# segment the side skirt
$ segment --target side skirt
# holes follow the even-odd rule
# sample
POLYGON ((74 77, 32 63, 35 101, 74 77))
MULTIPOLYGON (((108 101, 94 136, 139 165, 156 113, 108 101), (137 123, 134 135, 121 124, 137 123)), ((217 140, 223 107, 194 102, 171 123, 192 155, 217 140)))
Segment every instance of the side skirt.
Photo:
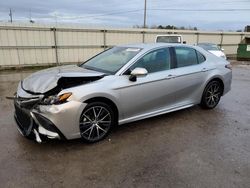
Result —
POLYGON ((194 106, 196 104, 186 104, 188 105, 178 106, 180 107, 175 107, 159 110, 147 113, 135 116, 125 119, 119 120, 119 125, 120 125, 131 122, 152 117, 159 115, 165 114, 171 112, 176 111, 187 108, 194 106))

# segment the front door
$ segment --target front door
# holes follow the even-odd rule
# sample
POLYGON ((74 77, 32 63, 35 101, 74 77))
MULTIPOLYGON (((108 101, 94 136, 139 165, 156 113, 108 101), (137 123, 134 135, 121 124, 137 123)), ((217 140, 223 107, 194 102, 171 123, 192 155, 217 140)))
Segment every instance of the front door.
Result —
POLYGON ((156 111, 170 107, 174 104, 175 100, 175 93, 174 95, 175 85, 173 77, 172 79, 173 71, 171 68, 171 60, 169 50, 168 48, 162 48, 150 52, 143 57, 129 68, 132 70, 138 67, 144 68, 148 71, 148 75, 141 77, 137 77, 137 80, 133 82, 129 80, 129 75, 124 74, 124 75, 118 77, 119 81, 115 83, 117 83, 116 87, 120 92, 121 97, 120 100, 123 112, 123 119, 128 120, 137 116, 141 116, 156 111))

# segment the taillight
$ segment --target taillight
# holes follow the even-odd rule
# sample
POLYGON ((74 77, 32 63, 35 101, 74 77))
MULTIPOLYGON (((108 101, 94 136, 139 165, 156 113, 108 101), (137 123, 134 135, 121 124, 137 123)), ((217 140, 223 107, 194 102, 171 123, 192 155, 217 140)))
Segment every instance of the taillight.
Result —
POLYGON ((227 68, 231 70, 232 70, 232 65, 231 64, 227 64, 226 66, 225 64, 225 68, 227 68))

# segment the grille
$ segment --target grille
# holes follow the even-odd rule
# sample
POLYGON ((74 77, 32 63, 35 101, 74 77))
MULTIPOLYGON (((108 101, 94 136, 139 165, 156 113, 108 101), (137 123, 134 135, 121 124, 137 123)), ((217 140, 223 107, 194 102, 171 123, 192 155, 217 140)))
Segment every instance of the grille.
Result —
POLYGON ((22 108, 17 104, 17 102, 16 100, 14 104, 15 108, 15 115, 18 122, 18 125, 25 134, 29 134, 30 130, 31 132, 32 124, 32 119, 29 113, 29 110, 22 108))

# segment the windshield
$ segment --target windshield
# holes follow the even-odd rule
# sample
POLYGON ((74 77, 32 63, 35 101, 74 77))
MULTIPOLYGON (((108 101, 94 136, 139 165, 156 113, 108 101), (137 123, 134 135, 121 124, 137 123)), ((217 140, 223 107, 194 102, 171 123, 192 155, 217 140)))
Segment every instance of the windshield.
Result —
POLYGON ((98 55, 92 58, 80 66, 84 68, 112 74, 114 74, 130 60, 135 56, 141 51, 141 48, 121 47, 114 47, 110 49, 105 51, 98 55))
POLYGON ((198 46, 206 50, 213 50, 217 51, 220 50, 218 46, 215 44, 198 44, 198 46))

